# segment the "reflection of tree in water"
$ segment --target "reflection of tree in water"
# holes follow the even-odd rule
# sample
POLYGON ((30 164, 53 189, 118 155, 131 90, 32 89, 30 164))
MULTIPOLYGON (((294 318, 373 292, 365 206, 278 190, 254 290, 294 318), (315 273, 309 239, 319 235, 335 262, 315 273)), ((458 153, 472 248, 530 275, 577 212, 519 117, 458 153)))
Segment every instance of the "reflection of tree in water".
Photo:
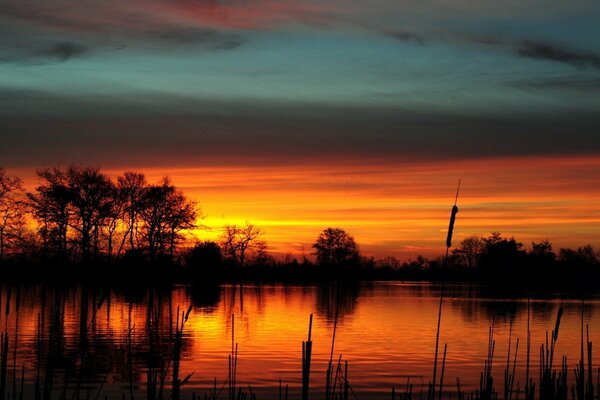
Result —
POLYGON ((491 325, 492 321, 499 322, 509 322, 514 321, 517 316, 522 312, 527 312, 527 302, 504 300, 502 301, 486 299, 480 300, 479 299, 449 299, 448 301, 452 308, 459 310, 463 317, 468 321, 488 321, 491 325))
POLYGON ((194 307, 210 312, 215 311, 221 299, 221 295, 222 291, 220 285, 190 285, 186 287, 186 293, 190 302, 194 307))
MULTIPOLYGON (((528 302, 521 292, 517 292, 507 289, 483 287, 476 287, 460 292, 455 289, 452 296, 448 296, 447 302, 455 309, 468 321, 485 321, 508 322, 513 321, 519 318, 526 318, 528 307, 528 302)), ((581 303, 562 294, 559 299, 556 295, 548 294, 542 295, 536 293, 529 302, 529 310, 532 320, 545 321, 551 321, 555 319, 558 307, 562 303, 566 315, 579 315, 581 311, 581 303)), ((584 314, 592 316, 594 310, 594 306, 584 303, 584 314)))
MULTIPOLYGON (((112 312, 122 310, 121 324, 111 315, 111 297, 115 296, 109 290, 83 286, 62 288, 58 287, 39 287, 28 289, 21 295, 22 291, 0 287, 0 307, 8 312, 0 317, 2 327, 10 334, 9 349, 11 360, 14 352, 15 368, 9 367, 5 394, 11 398, 76 398, 111 397, 111 390, 117 390, 120 394, 127 393, 127 397, 138 397, 155 398, 164 397, 171 389, 169 379, 173 370, 176 314, 177 306, 173 301, 171 293, 161 290, 147 289, 143 295, 135 293, 144 305, 118 303, 112 312), (19 313, 26 317, 38 314, 33 321, 33 335, 18 335, 19 326, 28 322, 19 321, 19 313), (21 372, 27 382, 33 382, 21 388, 21 372)), ((180 340, 181 354, 190 353, 192 337, 184 336, 180 340)))
POLYGON ((316 308, 319 315, 332 322, 334 321, 337 313, 338 318, 343 318, 353 313, 356 306, 358 297, 361 293, 361 287, 360 283, 348 282, 338 282, 330 284, 323 284, 316 287, 316 308))
POLYGON ((40 297, 36 296, 41 306, 37 324, 37 335, 35 345, 19 343, 19 346, 35 349, 36 363, 37 367, 34 377, 35 392, 43 398, 50 398, 58 394, 78 397, 84 393, 95 393, 100 391, 109 374, 115 370, 115 355, 118 351, 118 346, 111 336, 110 330, 96 330, 96 320, 100 318, 99 311, 108 301, 109 293, 79 287, 75 289, 43 289, 40 297), (66 328, 67 324, 75 329, 66 328))

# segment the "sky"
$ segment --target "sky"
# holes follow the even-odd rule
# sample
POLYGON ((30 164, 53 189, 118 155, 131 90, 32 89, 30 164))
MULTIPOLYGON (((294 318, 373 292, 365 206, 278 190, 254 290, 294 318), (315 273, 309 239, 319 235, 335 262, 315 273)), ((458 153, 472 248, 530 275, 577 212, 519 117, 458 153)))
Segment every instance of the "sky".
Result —
POLYGON ((23 177, 28 185, 35 184, 34 170, 43 166, 77 164, 98 166, 113 174, 129 169, 145 172, 152 181, 166 175, 201 205, 207 230, 198 233, 202 239, 217 238, 222 224, 251 222, 261 225, 274 254, 308 254, 320 230, 337 225, 354 235, 365 255, 401 257, 443 254, 448 219, 459 177, 463 179, 454 243, 469 235, 486 235, 495 230, 525 243, 547 239, 560 246, 600 245, 600 132, 600 3, 595 0, 508 0, 502 1, 438 0, 308 1, 286 0, 134 0, 128 1, 0 0, 0 164, 23 177))

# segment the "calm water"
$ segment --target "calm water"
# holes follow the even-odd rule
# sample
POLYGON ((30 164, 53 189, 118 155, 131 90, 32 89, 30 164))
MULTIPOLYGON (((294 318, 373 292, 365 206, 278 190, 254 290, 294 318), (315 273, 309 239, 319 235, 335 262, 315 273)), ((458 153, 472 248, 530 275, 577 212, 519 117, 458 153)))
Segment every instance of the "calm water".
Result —
MULTIPOLYGON (((148 382, 159 371, 167 372, 164 385, 165 397, 170 393, 174 330, 178 306, 182 311, 193 305, 183 333, 180 370, 181 379, 193 373, 181 391, 189 399, 193 391, 203 399, 216 382, 218 392, 228 378, 228 359, 233 339, 238 345, 237 384, 246 391, 249 385, 259 398, 278 398, 279 379, 289 387, 290 398, 300 398, 301 344, 307 337, 309 315, 313 313, 313 360, 311 378, 311 393, 321 398, 335 321, 338 314, 334 358, 349 361, 349 383, 358 398, 388 398, 392 387, 403 388, 409 379, 418 394, 431 377, 440 289, 439 285, 386 282, 339 288, 328 287, 268 286, 178 287, 172 290, 153 290, 145 289, 126 291, 47 286, 2 286, 0 327, 8 339, 6 391, 21 393, 21 384, 26 398, 33 398, 36 388, 55 398, 96 398, 146 397, 148 382)), ((496 343, 493 373, 500 391, 510 334, 512 330, 512 350, 519 337, 517 379, 523 387, 528 300, 490 293, 476 286, 460 285, 447 287, 443 304, 440 345, 448 344, 445 379, 449 391, 455 390, 456 377, 460 377, 463 387, 470 391, 478 384, 488 346, 488 333, 492 325, 496 343)), ((558 295, 531 299, 529 307, 532 335, 532 365, 537 365, 540 345, 545 341, 545 333, 553 329, 558 309, 562 301, 564 311, 557 347, 557 354, 567 356, 570 372, 579 358, 581 315, 589 329, 591 342, 600 343, 600 297, 587 297, 582 309, 581 300, 558 295)), ((598 351, 593 362, 598 369, 600 359, 598 351)), ((226 386, 220 398, 227 398, 226 386)))

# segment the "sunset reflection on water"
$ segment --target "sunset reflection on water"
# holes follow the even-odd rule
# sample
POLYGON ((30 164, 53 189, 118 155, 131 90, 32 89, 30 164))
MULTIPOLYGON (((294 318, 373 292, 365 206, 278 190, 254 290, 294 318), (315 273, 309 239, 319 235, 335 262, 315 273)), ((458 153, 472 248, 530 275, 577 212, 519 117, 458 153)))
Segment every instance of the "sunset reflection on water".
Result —
MULTIPOLYGON (((172 339, 177 307, 184 311, 190 304, 194 307, 184 329, 180 376, 193 375, 182 389, 184 396, 193 393, 203 396, 217 383, 219 389, 227 379, 233 327, 239 350, 237 382, 240 388, 251 389, 260 398, 277 398, 279 381, 289 386, 290 398, 299 397, 301 372, 301 342, 307 338, 309 314, 314 313, 311 394, 318 396, 322 394, 336 316, 337 324, 334 359, 348 360, 350 385, 359 398, 388 397, 392 387, 401 388, 410 380, 418 394, 431 378, 440 290, 440 285, 379 282, 339 286, 191 286, 172 289, 106 290, 96 288, 39 286, 2 288, 2 327, 9 336, 8 393, 15 377, 19 387, 23 368, 25 393, 34 394, 37 379, 48 385, 47 373, 52 376, 51 393, 58 398, 66 381, 67 393, 84 389, 96 394, 119 397, 126 392, 144 398, 149 373, 160 365, 171 369, 172 339)), ((454 391, 457 376, 467 391, 472 391, 478 383, 487 349, 489 327, 493 326, 496 347, 493 372, 498 386, 502 385, 510 330, 514 352, 516 339, 520 339, 516 381, 524 382, 525 344, 527 325, 527 299, 485 290, 477 286, 455 285, 445 288, 440 344, 448 344, 445 378, 447 390, 454 391)), ((553 329, 557 311, 562 301, 564 312, 557 347, 557 355, 567 355, 570 371, 579 359, 581 299, 553 297, 531 299, 532 365, 537 366, 540 345, 545 339, 545 332, 553 329)), ((597 316, 600 299, 593 297, 585 300, 583 312, 584 324, 589 326, 591 342, 600 340, 600 323, 597 316)), ((165 391, 169 391, 171 375, 166 373, 165 391)), ((596 354, 593 361, 596 368, 600 359, 596 354)))

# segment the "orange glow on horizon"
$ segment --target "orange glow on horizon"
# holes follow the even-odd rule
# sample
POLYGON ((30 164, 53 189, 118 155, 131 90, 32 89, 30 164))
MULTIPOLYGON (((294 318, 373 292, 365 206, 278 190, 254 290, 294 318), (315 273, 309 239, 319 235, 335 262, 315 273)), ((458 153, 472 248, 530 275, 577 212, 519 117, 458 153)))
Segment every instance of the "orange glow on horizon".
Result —
MULTIPOLYGON (((176 186, 200 205, 204 218, 199 222, 207 228, 193 232, 199 240, 218 240, 223 225, 249 222, 263 227, 270 252, 280 258, 287 254, 310 257, 312 243, 322 229, 331 226, 344 228, 355 237, 363 254, 377 257, 394 256, 402 260, 421 254, 432 258, 443 253, 446 230, 458 179, 463 178, 453 245, 457 246, 463 238, 472 235, 484 236, 494 231, 514 237, 528 247, 532 241, 550 240, 557 250, 561 247, 577 247, 585 244, 600 245, 600 188, 597 184, 600 178, 600 160, 596 158, 541 157, 414 163, 348 163, 293 166, 282 166, 159 168, 134 168, 146 174, 149 182, 155 182, 165 175, 169 175, 176 186)), ((27 188, 32 189, 36 183, 33 171, 22 171, 27 188)), ((104 168, 111 177, 121 173, 128 168, 104 168)))

